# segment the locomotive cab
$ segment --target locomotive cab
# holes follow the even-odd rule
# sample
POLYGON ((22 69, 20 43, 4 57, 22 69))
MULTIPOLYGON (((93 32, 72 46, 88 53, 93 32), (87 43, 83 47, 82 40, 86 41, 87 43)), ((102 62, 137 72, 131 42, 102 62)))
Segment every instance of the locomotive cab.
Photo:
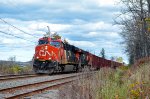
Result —
POLYGON ((55 48, 60 48, 61 46, 61 42, 57 41, 51 41, 50 44, 52 46, 57 47, 55 48))

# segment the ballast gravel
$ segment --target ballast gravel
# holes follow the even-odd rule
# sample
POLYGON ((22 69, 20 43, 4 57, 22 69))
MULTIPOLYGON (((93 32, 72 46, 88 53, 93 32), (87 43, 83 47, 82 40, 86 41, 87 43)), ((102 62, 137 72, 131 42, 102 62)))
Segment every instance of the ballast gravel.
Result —
MULTIPOLYGON (((52 75, 50 76, 48 75, 36 77, 23 79, 12 80, 4 81, 0 81, 0 90, 3 89, 14 87, 25 85, 30 84, 41 82, 51 80, 62 78, 66 77, 75 76, 82 74, 85 74, 83 73, 71 73, 73 74, 68 74, 52 75)), ((15 92, 6 93, 4 94, 5 93, 0 93, 0 99, 3 99, 7 97, 17 95, 21 93, 24 93, 39 89, 44 88, 48 86, 50 86, 54 84, 54 85, 58 82, 54 83, 45 84, 36 88, 37 89, 33 88, 28 88, 24 90, 23 88, 23 90, 19 90, 15 92)), ((57 95, 58 91, 54 90, 56 91, 50 91, 52 90, 48 91, 47 91, 43 93, 33 96, 29 98, 28 97, 26 98, 23 99, 57 99, 58 97, 57 95)))
POLYGON ((70 74, 56 75, 52 76, 46 75, 48 76, 42 76, 36 77, 25 79, 20 79, 8 81, 3 81, 1 82, 0 80, 0 91, 2 89, 14 87, 23 85, 35 83, 44 81, 56 79, 64 77, 68 77, 72 75, 77 75, 75 72, 74 74, 70 74))
MULTIPOLYGON (((52 86, 60 83, 64 83, 62 82, 67 81, 69 80, 62 80, 64 81, 62 81, 54 83, 44 84, 41 86, 39 86, 35 88, 36 87, 32 88, 33 87, 21 90, 18 90, 14 92, 10 92, 9 94, 2 94, 2 97, 6 97, 4 98, 9 97, 16 95, 29 92, 36 90, 45 88, 49 86, 52 86)), ((70 80, 69 81, 71 81, 71 78, 70 80)))
POLYGON ((59 99, 59 91, 57 90, 49 90, 51 91, 47 91, 40 94, 29 97, 24 98, 26 99, 59 99))

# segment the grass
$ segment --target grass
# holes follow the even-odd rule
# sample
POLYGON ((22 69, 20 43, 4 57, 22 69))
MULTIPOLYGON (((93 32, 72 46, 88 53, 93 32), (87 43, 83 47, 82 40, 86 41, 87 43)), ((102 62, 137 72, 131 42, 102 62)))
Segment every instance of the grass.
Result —
POLYGON ((5 66, 0 65, 0 73, 1 75, 14 74, 20 74, 31 73, 32 71, 32 67, 30 66, 26 66, 22 67, 18 65, 14 64, 12 65, 8 66, 10 65, 3 65, 5 66))
POLYGON ((131 66, 130 68, 126 67, 121 67, 116 69, 116 70, 109 68, 101 68, 95 75, 94 73, 90 78, 88 74, 80 78, 75 82, 74 82, 68 86, 68 85, 65 86, 60 89, 59 92, 60 99, 149 99, 150 97, 150 62, 145 62, 141 61, 143 62, 137 65, 139 66, 131 66))

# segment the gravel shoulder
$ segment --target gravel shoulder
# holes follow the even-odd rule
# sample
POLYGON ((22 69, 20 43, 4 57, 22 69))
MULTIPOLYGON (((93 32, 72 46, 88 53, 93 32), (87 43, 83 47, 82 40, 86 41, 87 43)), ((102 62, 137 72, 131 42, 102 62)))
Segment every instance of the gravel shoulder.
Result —
POLYGON ((59 99, 59 90, 49 90, 51 91, 47 91, 40 94, 29 97, 31 99, 59 99))

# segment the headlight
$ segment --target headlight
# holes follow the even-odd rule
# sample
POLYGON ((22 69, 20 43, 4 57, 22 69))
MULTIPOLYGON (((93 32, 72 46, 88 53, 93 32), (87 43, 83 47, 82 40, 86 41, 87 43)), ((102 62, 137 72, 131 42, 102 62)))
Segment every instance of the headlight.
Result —
POLYGON ((46 51, 48 47, 49 46, 45 46, 46 51))
POLYGON ((38 55, 36 58, 39 59, 38 55))

